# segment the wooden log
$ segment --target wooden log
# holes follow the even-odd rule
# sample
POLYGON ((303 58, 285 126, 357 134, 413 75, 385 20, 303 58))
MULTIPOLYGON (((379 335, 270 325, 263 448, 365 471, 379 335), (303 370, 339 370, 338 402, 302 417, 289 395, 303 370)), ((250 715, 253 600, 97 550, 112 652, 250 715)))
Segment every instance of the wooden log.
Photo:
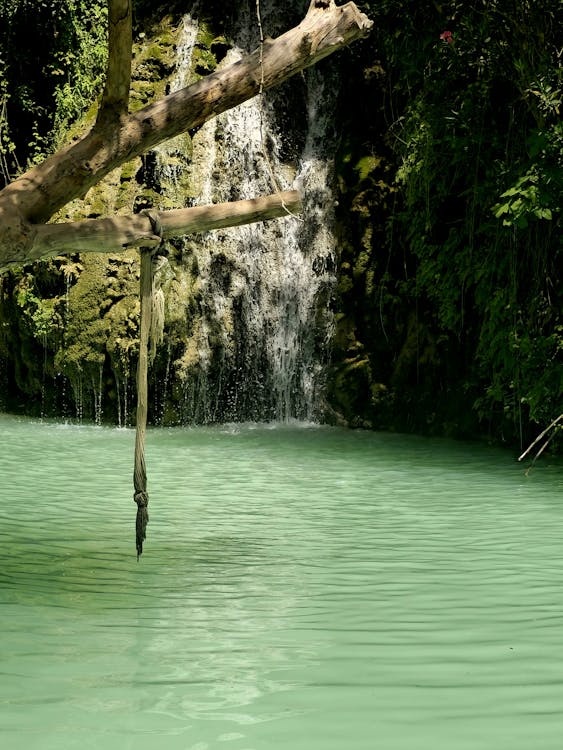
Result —
MULTIPOLYGON (((36 236, 31 259, 76 252, 120 252, 135 246, 151 247, 160 243, 160 238, 153 234, 151 222, 147 216, 142 214, 122 215, 104 219, 94 219, 58 224, 47 224, 36 227, 36 236)), ((279 218, 298 214, 301 209, 301 196, 299 191, 285 191, 267 196, 227 203, 156 212, 162 226, 164 239, 169 239, 176 236, 279 218)))

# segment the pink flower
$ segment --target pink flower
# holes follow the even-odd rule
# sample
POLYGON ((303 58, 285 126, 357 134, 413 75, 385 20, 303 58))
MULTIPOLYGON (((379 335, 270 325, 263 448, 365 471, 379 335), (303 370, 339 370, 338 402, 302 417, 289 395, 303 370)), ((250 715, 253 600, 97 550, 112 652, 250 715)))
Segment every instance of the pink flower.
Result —
POLYGON ((439 38, 444 41, 445 41, 449 44, 453 43, 453 41, 454 41, 452 32, 448 30, 446 30, 441 33, 439 38))

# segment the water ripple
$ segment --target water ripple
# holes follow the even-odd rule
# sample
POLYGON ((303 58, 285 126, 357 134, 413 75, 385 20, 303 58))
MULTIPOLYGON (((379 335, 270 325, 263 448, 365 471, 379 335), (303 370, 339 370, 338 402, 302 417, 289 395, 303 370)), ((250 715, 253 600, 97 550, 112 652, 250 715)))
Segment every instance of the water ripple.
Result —
POLYGON ((3 444, 12 447, 0 456, 0 624, 4 635, 0 655, 0 708, 4 735, 11 748, 134 747, 143 750, 163 736, 167 748, 208 750, 228 743, 235 749, 372 750, 374 736, 385 750, 415 747, 454 750, 530 750, 541 736, 541 750, 559 749, 563 727, 560 653, 563 633, 561 465, 553 462, 527 479, 508 454, 482 446, 311 427, 238 426, 148 431, 147 448, 151 516, 145 555, 136 563, 131 479, 132 431, 57 425, 0 417, 3 444))

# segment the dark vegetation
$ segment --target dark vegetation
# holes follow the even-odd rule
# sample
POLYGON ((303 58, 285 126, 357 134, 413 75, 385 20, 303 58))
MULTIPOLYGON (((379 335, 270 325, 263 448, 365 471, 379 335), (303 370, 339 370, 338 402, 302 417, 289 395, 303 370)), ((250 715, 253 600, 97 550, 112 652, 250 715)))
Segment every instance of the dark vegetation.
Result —
POLYGON ((341 314, 336 341, 332 396, 341 411, 373 426, 454 435, 488 435, 514 443, 524 442, 563 410, 562 234, 563 156, 563 19, 559 0, 417 3, 401 0, 359 4, 375 21, 378 37, 347 53, 341 127, 343 135, 339 167, 341 256, 338 310, 341 314))

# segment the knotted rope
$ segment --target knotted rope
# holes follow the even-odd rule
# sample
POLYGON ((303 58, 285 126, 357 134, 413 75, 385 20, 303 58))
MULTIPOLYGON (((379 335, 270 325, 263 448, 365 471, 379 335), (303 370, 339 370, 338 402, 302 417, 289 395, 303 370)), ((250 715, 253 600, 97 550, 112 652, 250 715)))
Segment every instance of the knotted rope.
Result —
POLYGON ((136 527, 136 547, 138 560, 143 550, 143 543, 146 537, 146 527, 149 521, 146 467, 144 453, 148 406, 148 364, 154 360, 157 346, 162 337, 164 318, 163 293, 155 282, 155 265, 153 256, 163 242, 162 228, 157 212, 149 209, 144 212, 148 217, 154 234, 160 237, 160 244, 157 248, 145 247, 140 248, 140 308, 139 355, 137 373, 137 400, 135 454, 133 479, 134 487, 134 500, 137 504, 136 527))

